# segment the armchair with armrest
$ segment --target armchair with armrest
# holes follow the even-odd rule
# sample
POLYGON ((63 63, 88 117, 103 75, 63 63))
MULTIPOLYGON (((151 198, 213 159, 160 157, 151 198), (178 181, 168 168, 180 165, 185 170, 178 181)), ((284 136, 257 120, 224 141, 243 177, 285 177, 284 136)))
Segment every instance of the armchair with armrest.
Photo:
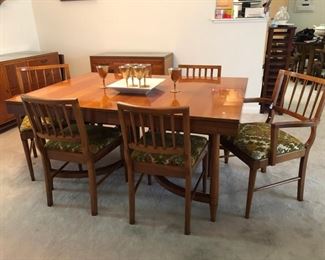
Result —
POLYGON ((254 192, 262 190, 283 184, 298 181, 297 199, 302 202, 303 198, 305 178, 306 174, 306 169, 309 153, 316 136, 316 132, 323 110, 325 102, 325 79, 318 78, 306 75, 288 71, 280 70, 276 82, 272 98, 248 98, 244 102, 256 102, 269 105, 269 113, 265 123, 246 123, 240 125, 238 134, 235 138, 225 137, 221 137, 221 142, 224 148, 232 153, 250 167, 245 217, 249 219, 252 200, 254 192), (279 163, 298 158, 300 158, 299 172, 297 177, 294 177, 264 186, 255 189, 255 182, 258 169, 265 170, 267 166, 273 166, 279 163), (310 135, 305 143, 283 130, 287 128, 306 128, 310 128, 310 135), (293 118, 293 121, 288 121, 274 122, 276 113, 293 118), (293 86, 291 86, 290 82, 293 82, 293 86))

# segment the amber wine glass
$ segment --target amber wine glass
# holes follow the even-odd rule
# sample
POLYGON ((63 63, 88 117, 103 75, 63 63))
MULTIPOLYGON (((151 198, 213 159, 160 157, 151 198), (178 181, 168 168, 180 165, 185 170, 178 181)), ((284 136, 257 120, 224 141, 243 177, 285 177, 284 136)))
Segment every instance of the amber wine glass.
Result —
POLYGON ((105 79, 108 73, 109 67, 108 65, 97 65, 96 68, 99 75, 102 78, 103 84, 104 89, 106 85, 105 84, 105 79))
POLYGON ((145 66, 144 71, 144 87, 150 87, 146 85, 146 78, 151 77, 151 64, 142 64, 145 66))
POLYGON ((128 65, 121 65, 123 66, 119 66, 119 69, 124 79, 126 79, 126 84, 128 88, 128 80, 131 74, 130 66, 128 65))
POLYGON ((176 83, 181 77, 181 72, 182 72, 181 68, 169 68, 168 71, 171 78, 174 83, 174 89, 169 92, 176 93, 180 91, 176 89, 176 83))
POLYGON ((145 74, 145 66, 144 66, 140 64, 136 66, 134 66, 133 70, 134 68, 134 74, 135 76, 138 80, 138 85, 140 89, 141 86, 141 80, 144 78, 145 74))

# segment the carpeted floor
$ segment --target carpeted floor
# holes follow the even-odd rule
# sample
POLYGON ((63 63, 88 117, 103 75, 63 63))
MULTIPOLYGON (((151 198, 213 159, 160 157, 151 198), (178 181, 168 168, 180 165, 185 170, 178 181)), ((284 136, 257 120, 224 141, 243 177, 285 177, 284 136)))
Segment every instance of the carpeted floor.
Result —
MULTIPOLYGON (((123 169, 116 172, 99 188, 99 215, 95 217, 90 216, 87 180, 56 180, 53 207, 47 207, 40 157, 34 160, 34 167, 37 181, 31 183, 17 129, 12 129, 0 135, 0 260, 59 259, 172 259, 250 259, 320 259, 325 259, 325 119, 323 115, 323 122, 318 129, 317 138, 310 154, 305 191, 305 202, 296 201, 296 183, 290 184, 255 194, 250 220, 243 218, 248 177, 248 168, 236 158, 231 158, 229 165, 221 164, 221 182, 219 206, 216 223, 209 222, 209 209, 207 205, 194 202, 192 206, 192 235, 188 236, 183 235, 184 208, 183 199, 162 189, 155 181, 151 187, 147 185, 145 179, 138 189, 136 204, 136 225, 128 225, 128 211, 127 186, 124 180, 123 169)), ((291 161, 268 169, 267 174, 259 173, 256 183, 263 184, 278 180, 282 177, 296 176, 299 161, 291 161)), ((119 155, 118 151, 110 159, 115 160, 119 155)), ((252 116, 246 116, 247 120, 257 119, 252 116)), ((300 137, 302 132, 295 132, 300 137)))

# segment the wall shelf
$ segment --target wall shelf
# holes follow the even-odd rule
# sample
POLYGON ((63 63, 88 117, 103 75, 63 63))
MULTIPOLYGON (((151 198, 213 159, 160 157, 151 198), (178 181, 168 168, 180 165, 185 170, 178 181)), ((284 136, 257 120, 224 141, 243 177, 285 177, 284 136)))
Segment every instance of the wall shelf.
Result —
POLYGON ((268 19, 265 17, 261 18, 241 18, 223 19, 210 19, 211 22, 216 23, 263 23, 267 22, 268 19))

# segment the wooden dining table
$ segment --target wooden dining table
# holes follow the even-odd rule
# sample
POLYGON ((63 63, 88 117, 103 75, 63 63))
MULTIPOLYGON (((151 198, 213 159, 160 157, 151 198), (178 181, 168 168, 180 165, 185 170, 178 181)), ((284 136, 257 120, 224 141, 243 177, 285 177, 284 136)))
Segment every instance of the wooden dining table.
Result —
MULTIPOLYGON (((177 88, 181 91, 177 93, 171 93, 170 91, 173 87, 173 83, 169 77, 165 76, 152 76, 155 77, 162 77, 166 79, 146 95, 123 94, 109 88, 104 88, 102 84, 102 80, 97 73, 87 73, 28 93, 29 95, 40 98, 56 99, 65 98, 78 98, 81 109, 86 122, 119 125, 117 106, 117 102, 123 102, 135 105, 156 108, 175 106, 189 106, 190 110, 190 127, 192 133, 209 135, 209 162, 210 188, 207 193, 196 192, 193 196, 193 200, 208 203, 210 207, 210 217, 211 221, 216 221, 216 216, 218 204, 219 184, 219 155, 220 135, 226 135, 231 136, 236 135, 241 116, 243 104, 247 83, 247 78, 223 77, 211 80, 193 79, 183 79, 177 82, 177 88)), ((14 97, 6 100, 7 111, 19 117, 25 114, 20 95, 14 97)), ((180 195, 183 195, 183 189, 170 181, 166 180, 160 183, 170 190, 180 195)), ((106 83, 109 84, 118 80, 114 74, 107 74, 106 83)))

